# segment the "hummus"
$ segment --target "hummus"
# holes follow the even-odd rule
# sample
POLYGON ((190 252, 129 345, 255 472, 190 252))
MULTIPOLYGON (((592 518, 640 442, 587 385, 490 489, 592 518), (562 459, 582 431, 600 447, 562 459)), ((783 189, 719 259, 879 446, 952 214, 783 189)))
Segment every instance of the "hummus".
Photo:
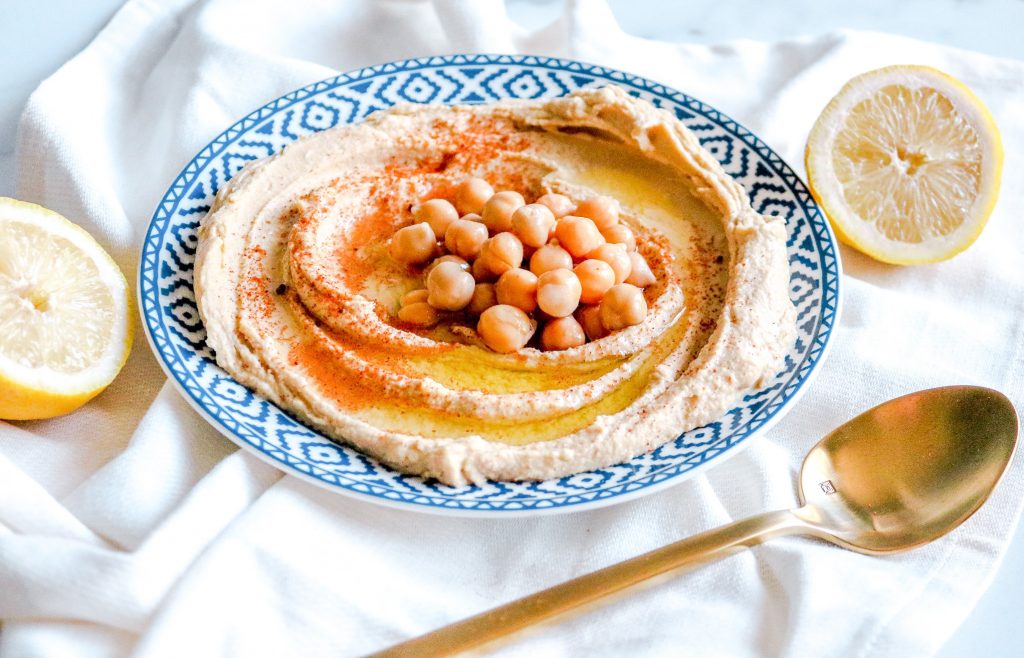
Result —
POLYGON ((195 275, 197 304, 218 364, 239 381, 331 437, 350 444, 397 469, 454 485, 491 480, 531 480, 563 476, 624 461, 721 416, 742 394, 776 372, 795 335, 783 220, 755 213, 745 192, 674 116, 613 86, 552 100, 512 101, 476 106, 400 106, 374 114, 361 124, 342 126, 304 138, 275 155, 249 164, 221 189, 201 228, 195 275), (410 221, 410 206, 422 199, 451 195, 454 184, 468 176, 483 176, 498 189, 516 190, 530 200, 552 191, 579 201, 602 193, 620 201, 622 222, 631 229, 657 280, 644 291, 650 311, 643 322, 572 349, 547 352, 528 347, 507 355, 483 348, 471 325, 447 323, 425 330, 411 330, 395 319, 402 295, 422 284, 387 256, 387 238, 410 221))

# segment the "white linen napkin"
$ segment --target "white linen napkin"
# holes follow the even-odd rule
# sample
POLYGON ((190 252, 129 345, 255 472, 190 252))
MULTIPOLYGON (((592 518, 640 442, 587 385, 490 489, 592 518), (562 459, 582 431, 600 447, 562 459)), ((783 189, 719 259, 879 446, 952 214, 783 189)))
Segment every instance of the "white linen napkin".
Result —
MULTIPOLYGON (((881 401, 917 389, 952 383, 987 384, 1024 403, 1024 279, 1020 272, 1024 191, 1012 183, 1024 145, 1024 64, 885 35, 848 32, 778 43, 735 42, 709 47, 651 42, 622 33, 603 0, 571 1, 558 21, 532 32, 510 22, 500 2, 406 1, 131 0, 89 47, 41 85, 29 101, 18 135, 18 197, 51 207, 85 226, 106 246, 133 281, 141 239, 153 208, 176 173, 210 139, 252 109, 287 91, 352 68, 405 57, 458 52, 523 52, 576 58, 648 76, 711 103, 755 131, 799 170, 808 129, 846 78, 891 63, 928 63, 961 78, 986 101, 1003 131, 1007 183, 987 230, 969 251, 944 264, 911 268, 888 267, 843 248, 845 305, 830 356, 801 403, 771 431, 724 464, 668 490, 610 508, 556 516, 509 519, 451 518, 390 509, 336 495, 275 471, 210 429, 165 381, 140 334, 126 370, 106 393, 66 418, 0 425, 0 657, 69 656, 331 656, 364 654, 577 575, 752 513, 795 505, 795 476, 805 450, 834 425, 881 401)), ((989 504, 952 535, 920 550, 892 557, 866 557, 809 539, 783 538, 696 571, 662 580, 585 614, 542 627, 497 648, 501 656, 626 655, 908 657, 934 654, 972 608, 996 569, 1020 515, 1024 466, 1019 458, 989 504)))

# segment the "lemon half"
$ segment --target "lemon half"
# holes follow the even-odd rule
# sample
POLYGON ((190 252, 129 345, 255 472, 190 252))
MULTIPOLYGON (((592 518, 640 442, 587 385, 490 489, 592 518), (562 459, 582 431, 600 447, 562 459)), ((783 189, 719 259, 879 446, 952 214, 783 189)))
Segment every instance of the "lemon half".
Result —
POLYGON ((810 188, 843 242, 881 261, 896 264, 930 263, 948 259, 970 246, 981 233, 998 197, 1003 159, 1000 133, 989 110, 963 83, 938 70, 923 66, 893 66, 865 73, 850 80, 822 112, 809 135, 805 156, 810 188))
POLYGON ((37 205, 0 197, 0 418, 18 420, 50 417, 75 410, 108 386, 126 361, 133 337, 128 284, 115 262, 87 232, 54 212, 37 205))

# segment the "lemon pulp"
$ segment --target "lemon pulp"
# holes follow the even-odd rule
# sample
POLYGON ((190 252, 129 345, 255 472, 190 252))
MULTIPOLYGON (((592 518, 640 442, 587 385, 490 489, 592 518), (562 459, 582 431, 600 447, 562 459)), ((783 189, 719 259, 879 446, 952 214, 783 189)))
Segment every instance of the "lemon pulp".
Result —
POLYGON ((39 227, 13 222, 0 223, 0 306, 0 349, 6 357, 28 368, 46 367, 58 373, 80 372, 99 359, 113 334, 115 321, 113 293, 102 283, 96 263, 89 259, 85 259, 67 239, 49 234, 39 227), (47 254, 45 263, 38 255, 47 254))

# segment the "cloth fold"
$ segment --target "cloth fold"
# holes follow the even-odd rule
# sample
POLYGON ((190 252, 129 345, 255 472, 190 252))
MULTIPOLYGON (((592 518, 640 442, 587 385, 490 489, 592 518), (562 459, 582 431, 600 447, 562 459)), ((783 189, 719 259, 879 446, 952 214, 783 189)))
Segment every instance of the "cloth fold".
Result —
MULTIPOLYGON (((1003 390, 1019 407, 1024 400, 1024 281, 1018 271, 1024 236, 1013 223, 1024 211, 1024 192, 1007 184, 985 233, 969 251, 944 264, 911 268, 890 268, 844 248, 844 309, 829 358, 801 401, 773 430, 727 461, 671 489, 607 508, 564 515, 505 519, 450 518, 387 508, 333 494, 281 473, 234 446, 203 421, 167 383, 140 334, 126 369, 111 388, 84 408, 64 418, 0 426, 0 658, 40 656, 331 656, 364 654, 520 596, 740 517, 796 504, 795 478, 805 451, 829 429, 876 403, 917 389, 952 383, 979 383, 1003 390)), ((130 0, 91 45, 40 86, 25 109, 18 133, 18 197, 51 207, 83 225, 105 245, 132 281, 142 236, 157 201, 183 164, 225 127, 272 98, 341 71, 400 58, 457 52, 517 52, 575 58, 651 77, 706 101, 752 129, 800 171, 807 132, 826 102, 850 76, 893 63, 927 63, 963 79, 989 106, 1002 129, 1008 182, 1024 151, 1024 64, 873 32, 843 32, 776 43, 738 41, 709 47, 647 41, 622 32, 603 0, 570 1, 558 20, 533 31, 512 23, 500 1, 384 0, 277 2, 270 0, 130 0)), ((862 556, 812 539, 785 537, 693 572, 666 577, 582 614, 537 629, 494 648, 500 656, 631 655, 902 657, 933 655, 970 611, 995 571, 1020 516, 1024 467, 1018 458, 987 506, 953 534, 915 552, 882 558, 862 556)))

